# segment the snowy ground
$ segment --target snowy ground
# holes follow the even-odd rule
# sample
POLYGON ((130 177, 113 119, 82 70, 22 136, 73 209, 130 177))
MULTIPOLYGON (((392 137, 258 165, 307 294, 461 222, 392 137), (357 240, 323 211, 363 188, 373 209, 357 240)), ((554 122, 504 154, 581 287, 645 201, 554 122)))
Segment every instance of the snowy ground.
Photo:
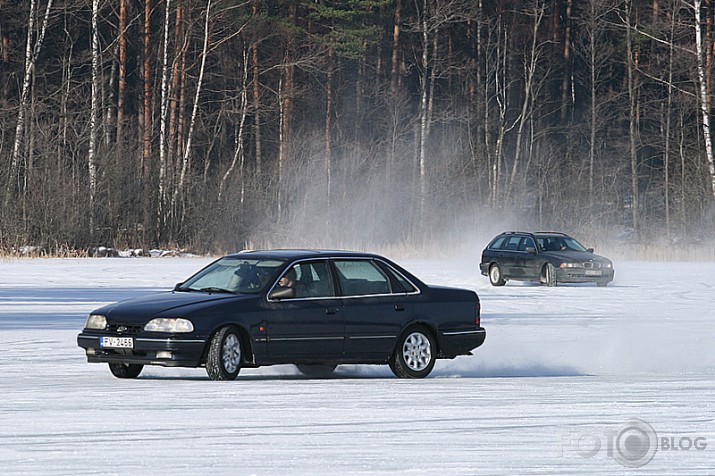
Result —
POLYGON ((390 473, 431 474, 715 474, 715 263, 616 263, 616 281, 608 288, 580 285, 551 288, 514 283, 492 289, 473 262, 401 260, 402 264, 429 283, 474 288, 481 297, 487 341, 473 356, 439 362, 430 378, 416 382, 394 378, 386 366, 341 366, 335 378, 314 381, 297 376, 291 366, 244 370, 235 382, 210 382, 203 369, 167 369, 147 366, 138 380, 114 379, 104 364, 88 364, 75 339, 88 312, 104 303, 169 288, 206 264, 208 259, 141 259, 32 260, 0 261, 0 474, 351 474, 390 473), (647 443, 643 453, 631 445, 634 435, 647 443), (646 464, 635 470, 623 464, 646 464), (633 419, 639 419, 629 430, 625 425, 633 419))

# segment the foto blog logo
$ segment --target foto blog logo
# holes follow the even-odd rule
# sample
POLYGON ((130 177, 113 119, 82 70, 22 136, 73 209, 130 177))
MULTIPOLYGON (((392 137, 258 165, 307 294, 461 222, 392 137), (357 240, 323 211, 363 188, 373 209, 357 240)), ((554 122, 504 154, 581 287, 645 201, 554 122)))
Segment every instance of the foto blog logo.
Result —
POLYGON ((657 451, 688 451, 692 450, 701 451, 707 449, 707 441, 705 437, 678 436, 658 436, 650 424, 640 419, 632 419, 620 425, 615 430, 607 430, 603 434, 587 433, 572 433, 568 436, 563 436, 562 455, 572 454, 582 458, 592 458, 603 452, 626 468, 637 468, 646 465, 653 459, 657 451))

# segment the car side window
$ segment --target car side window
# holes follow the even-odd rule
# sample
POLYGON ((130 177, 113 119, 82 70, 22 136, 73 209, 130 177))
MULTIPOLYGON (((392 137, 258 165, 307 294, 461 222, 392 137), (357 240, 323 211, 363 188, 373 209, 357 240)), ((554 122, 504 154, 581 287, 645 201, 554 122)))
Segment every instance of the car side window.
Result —
POLYGON ((498 237, 492 241, 488 248, 491 249, 501 249, 504 244, 506 240, 506 237, 502 236, 498 237))
MULTIPOLYGON (((284 275, 291 278, 283 283, 294 289, 294 293, 293 298, 308 298, 335 297, 335 291, 332 276, 327 261, 317 261, 315 262, 302 262, 295 265, 288 270, 284 275)), ((280 279, 277 285, 281 286, 282 282, 280 279)))
POLYGON ((334 260, 339 282, 344 296, 356 296, 380 294, 387 294, 391 293, 390 281, 387 275, 377 266, 370 260, 334 260))
POLYGON ((535 245, 533 239, 529 237, 523 237, 518 247, 518 251, 526 251, 526 248, 530 247, 535 249, 535 245))
POLYGON ((511 238, 510 236, 504 247, 504 250, 509 251, 517 251, 519 246, 520 241, 522 240, 522 236, 512 236, 511 238))
POLYGON ((417 288, 398 272, 390 266, 383 262, 376 262, 382 271, 386 273, 390 279, 392 293, 412 293, 417 291, 417 288))
POLYGON ((299 263, 294 266, 296 277, 296 297, 330 297, 335 296, 335 286, 333 286, 333 281, 327 261, 315 261, 313 262, 299 263))

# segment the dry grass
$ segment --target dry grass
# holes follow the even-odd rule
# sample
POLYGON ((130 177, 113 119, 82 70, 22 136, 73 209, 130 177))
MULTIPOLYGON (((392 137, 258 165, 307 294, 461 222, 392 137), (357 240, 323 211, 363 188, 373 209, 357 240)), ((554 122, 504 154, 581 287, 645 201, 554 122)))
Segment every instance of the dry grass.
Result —
MULTIPOLYGON (((245 243, 245 249, 300 248, 323 249, 340 249, 378 253, 394 259, 477 259, 486 243, 443 243, 439 242, 425 243, 404 242, 395 244, 315 243, 310 246, 281 245, 264 242, 259 245, 255 243, 245 243)), ((595 247, 596 253, 618 261, 672 261, 693 262, 698 261, 715 262, 715 243, 705 244, 617 244, 604 242, 589 245, 595 247)), ((89 258, 87 249, 78 249, 62 246, 54 250, 29 247, 25 249, 4 248, 0 247, 0 259, 69 258, 89 258)), ((241 250, 228 250, 224 253, 216 253, 220 255, 236 252, 241 250)))

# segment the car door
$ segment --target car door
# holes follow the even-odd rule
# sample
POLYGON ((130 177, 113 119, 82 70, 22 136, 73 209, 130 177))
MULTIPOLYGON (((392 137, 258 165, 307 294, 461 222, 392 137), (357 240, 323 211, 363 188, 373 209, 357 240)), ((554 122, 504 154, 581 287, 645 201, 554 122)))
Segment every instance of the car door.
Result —
POLYGON ((521 276, 522 272, 519 266, 518 258, 520 257, 521 252, 518 251, 519 245, 523 237, 520 235, 515 235, 509 237, 505 242, 502 248, 501 256, 500 260, 504 277, 516 277, 521 276))
POLYGON ((269 360, 286 362, 316 359, 327 359, 339 357, 343 353, 345 329, 345 324, 341 300, 337 297, 332 273, 327 260, 300 261, 285 272, 292 273, 296 276, 296 293, 290 297, 276 298, 271 297, 278 288, 277 283, 269 294, 269 310, 266 317, 266 347, 269 360))
POLYGON ((515 259, 515 265, 518 274, 514 275, 525 278, 531 278, 538 277, 540 270, 536 253, 536 244, 531 236, 524 236, 521 240, 518 246, 518 254, 515 259))
POLYGON ((415 295, 420 291, 402 276, 386 264, 372 259, 334 259, 333 263, 343 300, 343 308, 345 315, 345 357, 349 359, 384 359, 392 353, 398 336, 404 325, 412 320, 415 295))

